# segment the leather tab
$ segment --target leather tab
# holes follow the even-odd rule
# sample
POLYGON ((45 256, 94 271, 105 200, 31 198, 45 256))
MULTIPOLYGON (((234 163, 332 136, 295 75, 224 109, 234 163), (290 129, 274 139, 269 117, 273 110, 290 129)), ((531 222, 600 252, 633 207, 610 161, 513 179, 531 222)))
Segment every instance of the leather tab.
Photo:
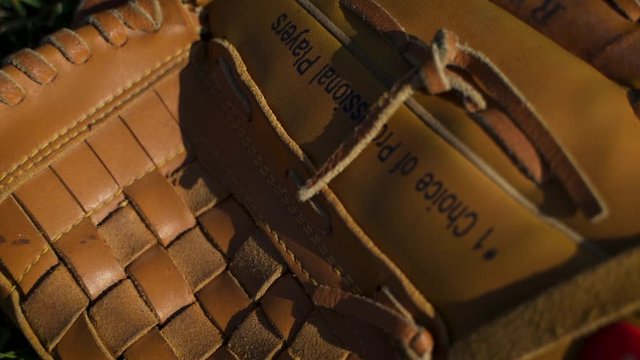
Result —
POLYGON ((161 334, 157 329, 152 329, 148 334, 143 337, 126 350, 125 357, 128 360, 144 360, 148 359, 169 360, 178 360, 178 359, 171 348, 161 334))
POLYGON ((186 205, 163 176, 157 171, 153 171, 148 174, 125 189, 125 194, 134 202, 135 206, 141 213, 145 221, 164 246, 168 246, 176 237, 196 225, 195 219, 186 205))
POLYGON ((132 28, 144 31, 149 33, 158 31, 162 25, 163 19, 163 15, 159 5, 158 0, 138 0, 140 1, 130 2, 118 8, 118 10, 122 15, 122 17, 127 25, 132 28))
POLYGON ((284 267, 280 256, 269 243, 268 239, 259 233, 255 233, 245 241, 241 247, 236 253, 230 264, 229 269, 239 281, 251 296, 255 299, 262 297, 265 292, 283 272, 284 267))
POLYGON ((251 307, 252 303, 248 296, 237 281, 230 272, 225 271, 206 285, 197 295, 198 300, 207 313, 216 323, 221 330, 228 336, 232 334, 238 324, 238 319, 243 318, 251 307))
POLYGON ((118 356, 138 339, 148 332, 151 328, 157 324, 157 320, 137 291, 130 280, 125 280, 113 288, 98 300, 89 310, 89 316, 100 338, 113 355, 118 356))
POLYGON ((208 319, 200 307, 195 303, 186 309, 170 321, 167 325, 162 328, 161 333, 180 359, 203 359, 210 355, 222 345, 222 338, 219 331, 215 327, 208 319))
POLYGON ((88 304, 88 300, 69 272, 62 266, 57 266, 39 285, 25 301, 22 306, 26 317, 41 342, 50 350, 54 347, 72 324, 82 313, 88 304))
POLYGON ((76 65, 82 64, 89 60, 91 53, 87 43, 77 34, 71 30, 64 28, 45 38, 45 42, 50 43, 60 51, 67 60, 76 65))
POLYGON ((44 232, 51 240, 55 241, 63 234, 72 228, 73 224, 83 217, 84 213, 81 208, 72 195, 51 169, 48 168, 33 178, 15 193, 16 198, 18 199, 44 232))
POLYGON ((285 340, 292 341, 300 330, 304 322, 313 310, 313 305, 304 290, 290 273, 280 278, 268 291, 261 300, 261 305, 270 321, 283 336, 285 340))
POLYGON ((168 250, 169 254, 177 267, 184 276, 191 289, 196 291, 221 273, 227 265, 222 254, 209 243, 202 232, 199 228, 194 228, 173 243, 168 250))
POLYGON ((214 239, 223 252, 229 257, 233 256, 242 244, 242 242, 257 230, 246 211, 233 199, 229 199, 218 206, 204 213, 199 219, 200 222, 205 231, 214 239))
POLYGON ((114 359, 105 348, 104 348, 85 312, 74 323, 61 340, 56 348, 56 352, 59 358, 66 359, 75 359, 79 360, 84 359, 107 360, 114 359))
POLYGON ((640 18, 640 2, 637 0, 611 0, 631 21, 638 21, 640 18))
POLYGON ((89 219, 85 219, 71 231, 62 236, 55 244, 56 247, 62 254, 88 295, 90 299, 94 300, 106 290, 117 282, 125 278, 126 276, 123 269, 112 254, 111 250, 105 241, 98 235, 97 230, 89 219))
POLYGON ((23 49, 9 57, 8 62, 27 75, 32 80, 41 85, 46 85, 52 82, 57 77, 57 71, 55 67, 40 54, 30 49, 23 49))
POLYGON ((0 70, 0 102, 1 102, 7 105, 16 105, 22 101, 25 96, 25 92, 20 85, 2 70, 0 70))
POLYGON ((107 124, 101 128, 87 140, 87 142, 120 186, 127 186, 139 176, 141 169, 149 169, 153 168, 153 164, 136 139, 123 122, 119 118, 115 118, 107 124))
POLYGON ((266 318, 262 311, 256 309, 248 315, 229 340, 228 348, 241 359, 272 359, 282 345, 282 341, 275 333, 275 331, 266 318))
POLYGON ((143 252, 151 246, 156 243, 155 237, 140 218, 132 206, 129 205, 117 210, 110 215, 100 226, 99 232, 109 245, 118 261, 124 266, 129 264, 143 252))
POLYGON ((30 221, 13 197, 9 197, 0 204, 0 262, 14 280, 20 290, 25 294, 29 293, 33 286, 49 269, 57 264, 58 260, 46 241, 30 221))
POLYGON ((127 272, 135 279, 135 284, 145 295, 145 297, 153 308, 161 323, 163 323, 180 309, 195 301, 195 300, 186 282, 165 250, 156 245, 148 250, 139 257, 127 268, 127 272))
POLYGON ((95 27, 109 44, 119 47, 123 46, 128 41, 127 29, 120 19, 114 11, 104 11, 91 16, 87 20, 87 22, 95 27))

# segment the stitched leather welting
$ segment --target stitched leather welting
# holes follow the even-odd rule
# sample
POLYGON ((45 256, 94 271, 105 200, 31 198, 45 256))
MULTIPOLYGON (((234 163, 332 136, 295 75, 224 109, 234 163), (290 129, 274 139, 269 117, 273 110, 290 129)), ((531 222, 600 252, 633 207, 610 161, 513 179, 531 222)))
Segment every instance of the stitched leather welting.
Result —
MULTIPOLYGON (((87 20, 87 24, 96 28, 102 36, 108 43, 119 47, 126 43, 127 31, 141 30, 147 32, 154 32, 159 30, 162 25, 162 13, 158 0, 144 0, 140 1, 131 1, 115 9, 107 11, 91 17, 87 20)), ((10 56, 6 62, 22 72, 33 81, 41 85, 46 85, 55 79, 58 70, 37 50, 31 50, 27 49, 10 56)), ((75 32, 67 28, 45 39, 45 43, 49 43, 59 50, 66 59, 72 64, 79 65, 87 61, 91 53, 85 40, 75 32)), ((0 101, 7 105, 17 105, 26 94, 16 95, 15 81, 9 80, 0 82, 0 101)))

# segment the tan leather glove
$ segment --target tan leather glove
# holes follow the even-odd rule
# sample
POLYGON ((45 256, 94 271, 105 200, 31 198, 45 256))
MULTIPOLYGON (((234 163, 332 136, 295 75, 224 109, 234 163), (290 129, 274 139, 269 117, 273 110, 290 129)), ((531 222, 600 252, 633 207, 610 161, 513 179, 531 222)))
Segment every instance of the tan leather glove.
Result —
POLYGON ((41 356, 68 359, 105 358, 257 359, 268 358, 459 358, 504 359, 560 355, 571 342, 637 310, 640 297, 639 253, 633 249, 640 226, 635 219, 640 206, 634 159, 639 151, 637 120, 625 89, 506 11, 487 0, 349 0, 216 0, 204 9, 206 22, 197 23, 198 3, 184 6, 177 0, 139 0, 91 16, 83 28, 55 33, 40 49, 16 53, 0 73, 0 291, 7 312, 14 317, 41 356))
MULTIPOLYGON (((322 233, 312 227, 319 214, 310 207, 294 211, 277 200, 266 214, 280 219, 275 223, 262 218, 240 193, 230 192, 214 166, 215 152, 198 155, 194 148, 204 145, 185 131, 210 122, 225 98, 214 96, 208 77, 222 75, 222 67, 208 68, 204 43, 198 41, 199 25, 194 22, 196 8, 171 0, 134 1, 91 16, 81 28, 54 33, 37 50, 23 50, 9 57, 0 74, 0 173, 0 193, 0 294, 4 307, 43 358, 82 359, 166 359, 212 359, 289 357, 346 358, 349 354, 393 359, 406 353, 431 354, 433 339, 424 327, 434 316, 434 312, 419 295, 387 260, 361 243, 343 222, 321 217, 322 233), (321 239, 329 232, 367 265, 369 281, 344 280, 321 239), (297 266, 304 256, 306 270, 297 266)), ((236 94, 236 83, 225 83, 230 101, 236 94)), ((225 74, 236 77, 234 68, 225 68, 225 74)), ((267 187, 260 179, 254 189, 267 187)))

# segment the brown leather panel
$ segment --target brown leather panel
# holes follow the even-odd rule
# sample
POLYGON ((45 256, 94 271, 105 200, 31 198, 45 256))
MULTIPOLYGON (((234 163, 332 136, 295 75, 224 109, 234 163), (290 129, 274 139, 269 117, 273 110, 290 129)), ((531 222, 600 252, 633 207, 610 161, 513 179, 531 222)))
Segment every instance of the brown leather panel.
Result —
POLYGON ((233 199, 229 199, 218 206, 206 212, 199 217, 199 221, 205 230, 215 241, 218 246, 222 249, 223 253, 229 257, 233 256, 245 240, 257 229, 244 209, 233 199))
MULTIPOLYGON (((184 141, 179 128, 175 121, 164 105, 155 93, 151 91, 141 96, 136 103, 121 114, 122 118, 146 152, 157 166, 161 166, 166 159, 172 158, 176 155, 185 151, 184 141)), ((186 154, 175 160, 180 163, 186 159, 186 154)))
MULTIPOLYGON (((606 56, 600 60, 596 60, 596 65, 605 75, 613 77, 617 80, 638 85, 638 62, 632 54, 636 53, 639 46, 637 40, 623 40, 632 33, 638 33, 637 23, 628 19, 620 13, 610 1, 594 0, 535 1, 491 0, 495 3, 518 17, 554 40, 577 55, 588 61, 600 58, 610 45, 620 41, 627 45, 615 52, 617 56, 606 56)), ((637 3, 633 6, 637 9, 637 3)))
POLYGON ((99 232, 110 246, 115 256, 123 267, 127 265, 143 252, 151 246, 156 243, 156 239, 148 229, 135 211, 132 206, 126 206, 114 212, 99 228, 99 232))
POLYGON ((100 32, 104 39, 112 45, 118 47, 122 47, 127 42, 128 38, 127 29, 116 13, 111 11, 107 11, 98 13, 89 17, 88 22, 95 26, 100 32))
POLYGON ((80 284, 84 289, 91 300, 95 300, 104 291, 119 281, 126 277, 123 269, 112 253, 110 248, 107 244, 99 235, 96 228, 90 220, 87 218, 69 232, 63 235, 55 244, 56 249, 60 252, 73 273, 78 279, 80 284))
POLYGON ((633 21, 637 21, 640 20, 640 3, 635 0, 611 0, 614 5, 627 16, 627 18, 633 21))
POLYGON ((139 176, 142 169, 151 169, 153 164, 126 126, 120 119, 116 118, 111 120, 97 132, 87 140, 90 146, 110 172, 120 186, 125 186, 139 176))
POLYGON ((98 334, 111 353, 116 356, 120 355, 125 349, 142 336, 157 323, 156 319, 136 290, 130 280, 125 280, 112 289, 105 295, 98 300, 89 310, 89 316, 98 334))
POLYGON ((75 31, 84 40, 92 51, 92 60, 80 65, 71 64, 54 46, 46 45, 37 51, 43 51, 46 60, 58 70, 58 76, 48 87, 34 86, 34 82, 11 67, 2 69, 32 96, 27 96, 20 104, 1 108, 4 125, 0 141, 3 157, 0 162, 0 185, 3 197, 49 160, 54 152, 74 143, 86 135, 90 128, 103 122, 118 107, 149 86, 177 65, 184 59, 190 45, 197 37, 197 33, 188 21, 188 17, 178 0, 160 0, 160 5, 163 11, 163 27, 153 35, 127 28, 128 40, 123 47, 114 47, 106 42, 100 32, 92 25, 85 25, 75 31), (39 117, 32 114, 47 114, 47 122, 38 122, 39 117), (74 106, 61 107, 69 98, 73 98, 74 106), (125 71, 106 71, 125 68, 125 71), (91 79, 91 86, 87 86, 87 79, 91 79), (53 114, 49 109, 58 109, 53 114))
POLYGON ((198 216, 228 196, 227 191, 215 180, 196 162, 194 162, 179 170, 172 176, 171 181, 179 195, 183 199, 194 215, 198 216))
POLYGON ((169 76, 162 80, 155 86, 155 90, 157 94, 176 121, 180 118, 179 111, 180 89, 180 76, 169 76))
POLYGON ((195 226, 195 219, 185 204, 175 192, 172 187, 159 171, 153 171, 148 174, 125 189, 125 193, 133 202, 147 224, 154 232, 164 246, 168 246, 178 235, 195 226))
POLYGON ((91 51, 86 43, 77 33, 65 28, 58 31, 45 38, 45 42, 49 43, 60 51, 67 60, 77 65, 85 63, 91 56, 91 51))
POLYGON ((56 239, 62 234, 69 229, 70 226, 80 219, 84 215, 82 209, 57 176, 51 170, 47 168, 14 193, 16 197, 33 217, 39 226, 46 234, 51 239, 56 239))
POLYGON ((316 360, 333 359, 337 360, 346 358, 348 354, 341 346, 339 341, 331 331, 326 322, 322 319, 320 314, 317 311, 312 314, 307 322, 303 326, 293 344, 288 350, 294 358, 303 359, 316 360))
POLYGON ((177 311, 189 304, 195 301, 184 278, 165 250, 157 244, 146 251, 127 267, 127 272, 131 275, 140 291, 144 294, 145 298, 154 310, 161 323, 163 323, 177 311))
POLYGON ((271 359, 279 351, 282 345, 282 341, 275 333, 275 331, 269 323, 264 314, 258 309, 251 312, 231 337, 228 344, 230 350, 237 355, 240 359, 254 360, 263 359, 271 359))
POLYGON ((215 327, 208 319, 200 307, 196 303, 179 314, 168 323, 161 331, 167 341, 175 351, 180 359, 191 360, 201 359, 212 354, 222 343, 222 338, 219 332, 215 327))
POLYGON ((83 313, 68 330, 59 343, 56 348, 56 353, 59 358, 73 360, 84 360, 88 359, 103 360, 108 360, 113 358, 98 339, 94 329, 85 313, 83 313))
MULTIPOLYGON (((62 159, 52 164, 52 168, 65 185, 78 201, 86 213, 87 212, 93 211, 103 205, 106 201, 110 200, 119 189, 116 183, 104 166, 86 143, 80 143, 62 159)), ((104 214, 98 217, 92 217, 97 224, 102 220, 104 214)))
POLYGON ((260 301, 262 308, 270 321, 287 342, 291 342, 295 337, 299 331, 302 325, 314 308, 312 303, 297 280, 291 274, 287 274, 276 281, 260 301))
POLYGON ((45 347, 50 350, 55 346, 62 336, 84 310, 88 304, 88 300, 69 272, 62 266, 58 266, 36 287, 22 305, 26 317, 38 337, 45 347))
POLYGON ((118 193, 114 194, 114 197, 110 199, 101 206, 92 212, 90 216, 94 224, 101 224, 105 219, 119 208, 127 204, 124 196, 121 190, 118 193))
POLYGON ((148 359, 159 360, 178 360, 178 359, 169 345, 161 334, 157 329, 152 329, 151 331, 132 345, 125 351, 124 356, 127 360, 144 360, 148 359))
POLYGON ((256 231, 240 248, 235 255, 229 266, 231 272, 243 286, 250 296, 256 299, 260 298, 264 293, 282 273, 285 269, 280 256, 261 233, 256 231))
POLYGON ((20 103, 24 99, 25 95, 25 91, 14 79, 7 75, 4 71, 0 70, 0 103, 11 106, 20 103))
POLYGON ((222 272, 226 266, 226 262, 222 254, 209 243, 200 229, 196 227, 186 233, 169 247, 168 251, 176 266, 184 276, 192 291, 197 291, 206 283, 222 272))
MULTIPOLYGON (((45 274, 59 263, 59 260, 53 250, 45 248, 44 247, 38 258, 35 259, 30 268, 26 270, 17 288, 22 292, 22 294, 28 295, 30 290, 40 281, 45 274)), ((15 291, 15 287, 13 291, 15 291)))
POLYGON ((239 322, 247 313, 251 309, 252 303, 248 296, 233 275, 227 271, 225 271, 210 282, 197 293, 197 297, 199 302, 207 313, 216 323, 219 328, 228 336, 232 334, 239 322))
POLYGON ((162 14, 155 13, 153 7, 152 2, 147 0, 141 0, 135 3, 127 3, 118 8, 125 23, 130 27, 136 28, 148 33, 156 32, 159 28, 162 21, 161 16, 162 14), (138 14, 141 8, 149 15, 147 16, 139 16, 138 14))
POLYGON ((592 61, 593 65, 600 70, 606 75, 616 80, 626 83, 630 83, 631 86, 636 89, 640 87, 640 62, 635 55, 640 51, 640 27, 636 26, 634 29, 616 39, 606 46, 592 61))
POLYGON ((20 289, 25 294, 29 292, 37 280, 49 269, 59 262, 46 242, 12 196, 0 203, 0 263, 18 285, 20 289), (31 266, 35 262, 37 266, 31 266))
POLYGON ((206 360, 238 360, 238 357, 229 350, 227 346, 222 346, 210 357, 206 360))
MULTIPOLYGON (((320 312, 333 334, 339 339, 338 343, 323 335, 323 332, 318 332, 329 342, 354 352, 364 359, 401 359, 406 358, 398 350, 398 343, 390 339, 384 331, 389 331, 386 329, 380 329, 376 327, 367 326, 367 323, 352 316, 345 316, 333 311, 324 311, 320 310, 320 312), (366 343, 361 339, 367 339, 366 343), (357 352, 351 349, 359 349, 357 352)), ((447 347, 443 346, 439 351, 446 351, 447 347)), ((441 357, 437 352, 433 358, 441 357)))
POLYGON ((11 64, 21 71, 22 71, 32 80, 41 85, 46 85, 53 81, 57 75, 57 70, 39 53, 30 49, 24 49, 10 56, 8 60, 10 64, 11 64))

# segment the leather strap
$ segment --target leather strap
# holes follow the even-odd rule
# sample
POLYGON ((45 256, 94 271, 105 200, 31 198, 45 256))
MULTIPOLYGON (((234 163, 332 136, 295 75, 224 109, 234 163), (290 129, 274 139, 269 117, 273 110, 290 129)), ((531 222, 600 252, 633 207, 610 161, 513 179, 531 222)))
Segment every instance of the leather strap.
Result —
POLYGON ((632 21, 638 21, 640 18, 640 2, 637 0, 611 0, 618 8, 620 10, 632 21))
MULTIPOLYGON (((413 89, 424 88, 428 94, 438 95, 453 90, 462 95, 465 108, 469 114, 474 115, 488 108, 488 102, 485 98, 493 99, 515 125, 509 130, 519 129, 530 142, 575 203, 591 219, 602 218, 606 213, 605 207, 587 180, 553 136, 533 108, 510 82, 486 57, 462 44, 457 36, 445 30, 438 33, 430 47, 406 35, 402 36, 396 34, 404 32, 402 25, 373 0, 342 0, 345 6, 370 23, 376 30, 387 31, 394 47, 398 49, 417 67, 421 83, 416 83, 412 73, 400 80, 388 93, 383 95, 370 112, 367 118, 308 182, 299 195, 302 200, 308 199, 346 167, 364 148, 363 144, 373 138, 390 116, 412 93, 413 89), (449 67, 468 73, 475 83, 471 83, 449 67)), ((529 174, 536 174, 538 182, 542 182, 544 171, 538 170, 529 174)), ((509 135, 501 128, 496 128, 493 134, 509 135)), ((534 152, 525 146, 525 152, 530 155, 524 159, 531 159, 534 152)), ((518 142, 513 139, 503 141, 503 145, 518 142)), ((532 168, 538 163, 533 155, 532 168)))

